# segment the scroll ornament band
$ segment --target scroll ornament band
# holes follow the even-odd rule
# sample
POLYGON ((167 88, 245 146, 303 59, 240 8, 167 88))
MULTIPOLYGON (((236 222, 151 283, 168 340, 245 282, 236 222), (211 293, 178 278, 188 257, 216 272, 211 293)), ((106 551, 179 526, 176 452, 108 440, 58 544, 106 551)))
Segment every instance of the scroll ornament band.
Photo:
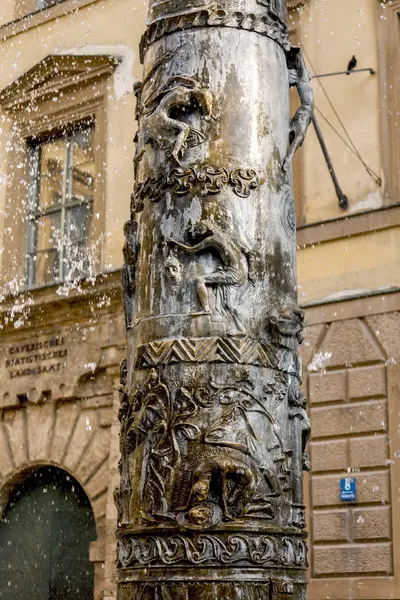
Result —
POLYGON ((195 166, 184 168, 173 168, 168 175, 162 172, 137 184, 132 195, 132 213, 137 213, 143 211, 145 199, 151 202, 159 202, 164 195, 166 190, 175 195, 186 195, 196 189, 201 195, 218 194, 227 186, 233 189, 234 193, 242 198, 248 198, 252 190, 258 189, 261 183, 259 175, 253 169, 245 168, 239 168, 229 171, 225 168, 209 164, 201 166, 195 166))
POLYGON ((282 46, 286 50, 290 50, 290 45, 287 27, 281 22, 265 12, 257 14, 238 11, 228 11, 217 5, 205 8, 205 7, 192 11, 181 14, 168 15, 150 24, 141 40, 140 49, 140 54, 141 62, 143 62, 145 54, 150 45, 160 38, 167 34, 194 28, 203 27, 223 27, 243 29, 255 32, 272 39, 282 46))
POLYGON ((294 536, 277 536, 254 533, 219 534, 201 533, 190 537, 182 534, 166 536, 159 535, 122 537, 118 542, 117 559, 117 568, 134 568, 152 566, 236 566, 245 565, 252 566, 302 568, 307 568, 307 547, 304 539, 294 536))

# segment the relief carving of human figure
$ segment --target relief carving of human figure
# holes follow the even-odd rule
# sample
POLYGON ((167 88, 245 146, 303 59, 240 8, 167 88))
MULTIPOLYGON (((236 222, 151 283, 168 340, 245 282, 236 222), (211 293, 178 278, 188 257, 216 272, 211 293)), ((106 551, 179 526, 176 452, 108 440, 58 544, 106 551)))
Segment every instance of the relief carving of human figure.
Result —
POLYGON ((283 304, 272 309, 269 314, 267 320, 267 328, 271 341, 278 349, 277 356, 278 366, 282 371, 294 374, 301 378, 301 361, 298 354, 298 347, 303 339, 302 333, 304 326, 304 312, 294 304, 283 304))
POLYGON ((179 112, 187 113, 194 108, 199 108, 204 119, 209 121, 213 118, 212 109, 212 94, 209 89, 202 88, 196 80, 186 77, 176 76, 170 78, 165 85, 147 98, 140 114, 140 121, 143 131, 156 147, 167 150, 168 154, 181 166, 181 160, 184 150, 188 147, 196 146, 205 140, 205 135, 200 131, 192 127, 187 123, 179 118, 179 112))
POLYGON ((199 222, 194 228, 191 234, 193 245, 189 245, 170 238, 166 239, 168 245, 179 249, 187 254, 194 255, 212 250, 217 254, 222 264, 214 272, 197 276, 194 281, 195 287, 202 311, 211 314, 208 291, 208 287, 213 286, 220 295, 222 311, 230 314, 239 332, 244 332, 244 328, 239 318, 237 308, 229 292, 229 288, 237 288, 243 285, 248 281, 254 284, 254 273, 253 254, 248 247, 232 233, 224 230, 214 222, 205 219, 199 222))
POLYGON ((292 47, 287 54, 287 62, 289 78, 289 87, 296 86, 300 99, 301 105, 296 112, 290 123, 289 134, 289 148, 285 159, 282 166, 283 170, 287 172, 290 167, 296 150, 303 144, 308 127, 311 121, 314 103, 312 89, 310 83, 309 75, 300 48, 292 47))
POLYGON ((122 525, 128 525, 130 521, 130 501, 132 489, 129 471, 129 466, 126 454, 127 441, 126 434, 126 429, 127 421, 129 417, 130 405, 126 389, 127 375, 127 362, 125 358, 120 365, 120 386, 119 390, 120 402, 120 407, 118 417, 121 424, 120 445, 120 449, 121 457, 119 462, 120 484, 114 491, 114 501, 117 508, 118 516, 118 522, 122 525))
POLYGON ((139 250, 138 235, 138 225, 136 221, 131 220, 125 223, 124 227, 125 243, 123 248, 124 264, 122 271, 122 282, 124 294, 124 303, 126 327, 128 328, 132 326, 133 320, 133 300, 136 289, 136 273, 137 259, 139 250))

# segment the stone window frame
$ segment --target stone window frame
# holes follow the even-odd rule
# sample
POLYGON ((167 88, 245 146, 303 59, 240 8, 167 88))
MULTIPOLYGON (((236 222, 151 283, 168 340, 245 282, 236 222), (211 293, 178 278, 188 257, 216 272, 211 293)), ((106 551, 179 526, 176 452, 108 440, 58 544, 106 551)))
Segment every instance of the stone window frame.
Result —
POLYGON ((386 205, 400 202, 400 119, 395 116, 400 114, 400 0, 393 0, 389 3, 390 2, 377 2, 377 24, 379 93, 380 99, 381 153, 382 165, 384 177, 384 201, 386 205))
MULTIPOLYGON (((100 173, 95 182, 93 207, 99 218, 93 219, 89 240, 98 240, 104 231, 105 179, 106 149, 106 101, 108 90, 108 80, 118 63, 116 57, 85 55, 50 55, 0 93, 0 107, 11 117, 13 144, 7 160, 7 176, 6 215, 4 221, 4 231, 11 230, 13 235, 5 237, 4 244, 3 267, 4 279, 15 279, 20 284, 25 280, 26 230, 27 224, 23 216, 23 204, 27 196, 26 182, 29 178, 29 141, 34 137, 44 136, 83 121, 90 119, 95 123, 94 138, 96 173, 100 173), (15 218, 19 211, 23 218, 15 218)), ((96 261, 101 272, 102 247, 100 243, 96 250, 96 261)), ((48 284, 55 287, 60 284, 48 284)))
MULTIPOLYGON (((87 194, 83 196, 74 190, 73 176, 75 169, 72 158, 75 138, 84 132, 89 133, 90 147, 94 153, 93 133, 96 125, 94 117, 82 121, 72 123, 67 130, 56 130, 45 136, 27 140, 30 166, 29 185, 29 212, 26 276, 26 285, 29 290, 43 285, 37 282, 40 277, 40 270, 37 258, 44 254, 56 256, 53 265, 54 272, 50 284, 61 282, 65 281, 64 270, 73 268, 71 261, 71 250, 77 259, 85 262, 85 258, 80 250, 85 251, 90 235, 88 236, 93 224, 93 196, 89 193, 90 185, 87 194), (63 146, 63 158, 60 175, 60 187, 52 190, 58 200, 41 207, 41 194, 43 182, 52 177, 48 172, 42 173, 41 154, 45 148, 62 140, 63 146), (60 226, 59 234, 60 238, 58 245, 55 238, 51 248, 40 249, 40 222, 51 222, 52 217, 60 226), (73 245, 71 239, 72 232, 69 228, 68 223, 73 211, 81 208, 86 215, 78 226, 80 231, 73 245)), ((80 273, 84 276, 83 266, 76 265, 76 277, 80 273)), ((78 165, 76 174, 78 181, 82 181, 78 165)), ((90 180, 95 184, 95 177, 90 176, 90 180)))

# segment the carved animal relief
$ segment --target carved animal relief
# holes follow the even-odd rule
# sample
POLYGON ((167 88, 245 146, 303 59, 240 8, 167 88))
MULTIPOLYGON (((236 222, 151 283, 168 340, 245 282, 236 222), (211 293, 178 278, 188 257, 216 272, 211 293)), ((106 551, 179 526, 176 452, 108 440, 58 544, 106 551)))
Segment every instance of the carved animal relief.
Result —
MULTIPOLYGON (((123 426, 121 436, 121 446, 126 462, 122 461, 121 471, 125 476, 124 466, 140 446, 145 458, 140 489, 141 518, 142 522, 175 521, 184 527, 202 529, 239 518, 275 518, 276 499, 290 489, 289 478, 290 451, 285 445, 280 427, 274 413, 276 407, 263 392, 259 398, 246 368, 232 371, 232 383, 228 385, 203 376, 195 370, 188 387, 172 385, 173 391, 163 382, 158 371, 153 368, 143 386, 138 385, 130 405, 126 405, 126 398, 123 391, 120 419, 123 426)), ((126 515, 120 499, 120 513, 126 515)), ((125 481, 127 487, 133 483, 125 481)))

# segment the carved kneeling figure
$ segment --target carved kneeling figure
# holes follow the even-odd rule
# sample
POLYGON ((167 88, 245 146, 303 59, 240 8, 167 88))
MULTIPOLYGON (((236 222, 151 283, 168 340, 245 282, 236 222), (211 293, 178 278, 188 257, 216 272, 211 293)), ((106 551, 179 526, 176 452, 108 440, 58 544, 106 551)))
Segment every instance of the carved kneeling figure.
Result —
POLYGON ((207 524, 211 518, 212 509, 209 500, 220 503, 224 519, 229 520, 234 520, 256 511, 265 511, 271 519, 274 516, 269 502, 262 499, 257 492, 262 488, 262 475, 256 463, 231 449, 231 453, 222 451, 218 453, 201 457, 193 471, 192 482, 189 503, 190 508, 188 515, 189 521, 198 526, 207 524), (253 504, 254 500, 258 504, 253 504))

